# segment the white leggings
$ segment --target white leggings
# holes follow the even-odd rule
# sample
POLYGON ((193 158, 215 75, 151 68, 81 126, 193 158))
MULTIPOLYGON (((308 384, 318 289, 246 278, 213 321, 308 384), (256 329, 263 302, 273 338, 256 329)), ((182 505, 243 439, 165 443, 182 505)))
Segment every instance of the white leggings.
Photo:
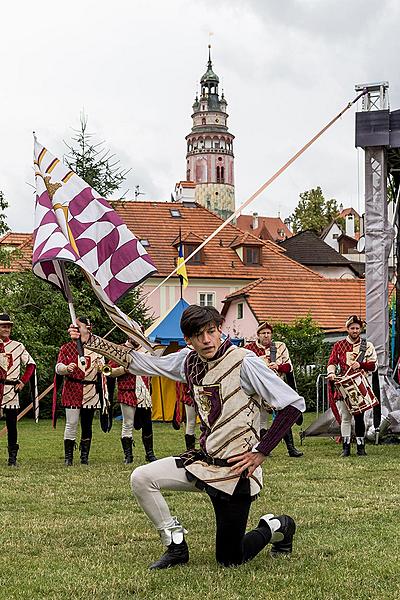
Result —
POLYGON ((121 403, 120 405, 123 419, 122 426, 121 437, 126 437, 131 438, 133 437, 133 433, 134 419, 136 407, 135 406, 131 406, 121 403))
POLYGON ((343 400, 338 400, 337 405, 341 419, 341 434, 343 438, 351 437, 351 425, 352 415, 348 410, 346 405, 343 400))
POLYGON ((130 479, 132 491, 142 509, 147 515, 161 535, 163 530, 174 526, 175 521, 165 500, 161 493, 161 490, 201 492, 193 482, 189 482, 186 476, 186 472, 184 468, 177 468, 175 457, 168 457, 139 467, 133 471, 130 479))
POLYGON ((195 408, 194 406, 190 406, 185 404, 186 422, 186 434, 189 435, 194 435, 195 433, 196 421, 196 413, 195 408))
POLYGON ((66 421, 64 433, 64 439, 75 440, 77 435, 77 431, 80 413, 80 408, 65 408, 66 417, 66 421))

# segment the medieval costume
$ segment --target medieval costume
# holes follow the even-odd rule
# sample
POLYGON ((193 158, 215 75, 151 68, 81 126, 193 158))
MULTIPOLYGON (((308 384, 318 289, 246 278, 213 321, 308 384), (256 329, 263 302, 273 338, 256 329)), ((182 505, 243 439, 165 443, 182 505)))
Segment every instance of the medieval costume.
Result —
POLYGON ((196 440, 195 434, 196 420, 196 413, 194 400, 187 385, 180 382, 176 382, 177 405, 180 406, 180 402, 184 404, 185 410, 186 423, 185 434, 185 444, 187 450, 194 449, 196 440))
MULTIPOLYGON (((277 365, 276 373, 290 385, 294 389, 296 389, 293 373, 293 366, 291 362, 288 349, 284 342, 271 340, 266 346, 257 341, 250 342, 244 347, 252 351, 263 359, 268 367, 272 362, 277 365)), ((295 447, 294 442, 292 429, 290 429, 283 438, 287 448, 289 457, 300 457, 304 454, 295 447)), ((260 416, 260 432, 261 438, 265 433, 268 426, 268 411, 262 406, 260 416)), ((273 328, 269 323, 265 322, 257 328, 257 335, 264 329, 269 329, 272 334, 273 328)))
POLYGON ((0 406, 5 416, 7 428, 8 442, 8 466, 16 466, 17 455, 19 448, 17 436, 17 417, 20 406, 19 397, 19 392, 29 380, 32 392, 35 393, 36 389, 35 381, 36 365, 33 359, 27 351, 24 345, 20 342, 10 339, 11 329, 13 324, 8 314, 0 314, 0 335, 3 346, 5 360, 1 360, 6 371, 5 377, 1 377, 3 386, 3 392, 0 406))
MULTIPOLYGON (((64 436, 65 464, 71 467, 73 463, 73 453, 76 443, 76 439, 79 417, 81 421, 80 464, 88 464, 92 435, 92 426, 95 410, 101 407, 101 396, 105 391, 104 381, 101 371, 104 361, 102 356, 84 347, 85 365, 82 369, 79 365, 79 360, 77 344, 71 341, 61 346, 55 369, 56 375, 64 377, 61 400, 61 404, 65 408, 66 416, 66 422, 64 436), (73 369, 67 367, 70 365, 75 365, 73 369)), ((53 397, 53 418, 56 410, 56 385, 53 397)))
MULTIPOLYGON (((368 377, 371 382, 371 374, 376 370, 377 364, 377 357, 375 349, 372 343, 361 339, 359 333, 364 323, 356 314, 347 319, 346 326, 349 335, 343 340, 336 342, 333 346, 328 362, 327 371, 329 379, 334 380, 335 376, 343 376, 350 373, 356 373, 361 371, 369 373, 368 377), (354 334, 351 332, 351 328, 354 324, 359 326, 359 332, 354 334), (352 366, 354 362, 358 363, 359 367, 355 369, 352 366)), ((337 403, 341 420, 341 433, 343 441, 343 449, 342 456, 347 458, 350 454, 351 432, 351 425, 352 415, 349 411, 337 388, 334 393, 334 399, 337 403)), ((365 456, 365 431, 364 412, 354 416, 357 451, 357 456, 365 456)))
POLYGON ((122 423, 121 442, 124 454, 124 460, 125 464, 129 464, 133 462, 133 429, 142 429, 142 441, 145 451, 145 457, 146 461, 151 462, 157 460, 153 448, 152 409, 150 390, 150 381, 148 377, 140 377, 126 372, 124 368, 120 366, 115 362, 111 360, 108 364, 110 370, 108 378, 109 395, 113 396, 112 378, 116 378, 117 384, 117 399, 120 404, 123 421, 122 423))
MULTIPOLYGON (((160 533, 161 539, 167 548, 165 554, 150 567, 158 570, 189 561, 188 547, 184 538, 185 530, 177 518, 173 518, 161 490, 203 491, 208 494, 213 505, 216 521, 216 558, 221 565, 228 566, 241 564, 257 555, 268 543, 272 544, 271 555, 290 554, 296 526, 294 520, 286 515, 276 517, 270 514, 261 517, 257 528, 245 534, 250 505, 260 492, 262 485, 261 463, 305 409, 304 399, 271 372, 263 360, 247 350, 233 346, 229 338, 223 344, 220 339, 222 318, 215 308, 192 305, 184 311, 181 320, 181 331, 193 347, 160 358, 131 351, 122 357, 120 348, 94 336, 87 341, 88 346, 96 349, 126 366, 131 374, 167 377, 187 384, 193 397, 201 423, 200 449, 189 451, 180 456, 166 458, 134 469, 131 478, 132 490, 140 505, 160 533), (259 442, 259 413, 261 404, 267 404, 277 411, 277 417, 263 439, 259 442)), ((78 333, 71 327, 69 331, 73 339, 77 339, 78 333)))

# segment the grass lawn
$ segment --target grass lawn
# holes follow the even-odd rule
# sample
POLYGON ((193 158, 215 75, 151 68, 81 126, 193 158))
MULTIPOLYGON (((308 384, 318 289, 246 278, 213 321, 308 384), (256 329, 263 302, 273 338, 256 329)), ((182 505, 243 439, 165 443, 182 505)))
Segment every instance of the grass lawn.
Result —
MULTIPOLYGON (((230 569, 217 567, 214 557, 214 524, 210 501, 205 494, 167 493, 171 508, 189 531, 187 538, 191 554, 189 565, 165 571, 149 572, 148 565, 161 554, 162 548, 157 534, 130 495, 129 478, 132 468, 123 464, 120 443, 120 423, 115 423, 110 434, 103 434, 96 421, 89 468, 77 464, 70 468, 63 467, 63 422, 53 431, 49 421, 41 421, 38 425, 26 420, 19 425, 19 469, 6 467, 6 438, 0 438, 1 518, 0 575, 0 599, 108 599, 224 600, 259 599, 312 600, 317 599, 348 600, 400 598, 400 559, 399 446, 367 446, 368 458, 339 459, 340 448, 329 439, 307 439, 304 447, 305 457, 290 460, 282 443, 264 463, 265 487, 260 497, 252 506, 249 526, 255 526, 260 515, 270 512, 292 514, 298 525, 293 558, 273 560, 265 551, 247 565, 230 569)), ((175 432, 169 424, 155 424, 155 451, 160 457, 184 451, 184 431, 175 432)), ((135 466, 142 463, 144 452, 136 432, 135 466)))

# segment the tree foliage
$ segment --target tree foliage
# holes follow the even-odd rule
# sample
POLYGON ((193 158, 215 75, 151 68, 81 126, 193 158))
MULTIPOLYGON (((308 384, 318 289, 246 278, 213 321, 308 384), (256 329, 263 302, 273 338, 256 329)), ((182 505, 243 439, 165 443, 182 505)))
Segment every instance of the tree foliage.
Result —
POLYGON ((296 233, 309 229, 320 235, 329 224, 339 216, 339 211, 336 199, 325 200, 322 190, 319 186, 300 194, 300 199, 298 204, 290 218, 293 231, 296 233))
POLYGON ((324 334, 312 317, 309 315, 305 317, 294 320, 291 324, 279 323, 274 324, 274 330, 273 335, 274 339, 285 342, 288 348, 294 370, 298 393, 304 397, 307 405, 307 410, 315 410, 316 402, 316 381, 319 374, 326 371, 326 365, 329 354, 329 346, 324 340, 324 334))
POLYGON ((72 138, 72 145, 66 144, 69 152, 64 158, 66 164, 87 183, 99 193, 102 197, 107 198, 117 190, 118 190, 125 180, 130 169, 121 169, 120 162, 105 146, 105 142, 93 142, 94 134, 87 132, 87 125, 88 119, 86 115, 82 114, 80 118, 80 130, 75 130, 75 134, 72 138))
MULTIPOLYGON (((67 329, 70 322, 68 307, 62 293, 29 272, 5 275, 0 278, 0 312, 8 312, 14 322, 12 337, 23 342, 37 364, 39 393, 53 382, 55 364, 60 346, 69 340, 67 329)), ((93 324, 94 332, 103 336, 112 329, 113 324, 96 299, 89 285, 83 277, 78 267, 71 265, 67 270, 78 316, 88 316, 93 324)), ((117 305, 146 328, 151 322, 148 309, 143 301, 139 290, 134 290, 123 298, 117 305)), ((116 342, 124 342, 126 335, 116 328, 108 338, 116 342)), ((49 406, 50 396, 43 405, 49 406)))
MULTIPOLYGON (((3 192, 0 189, 0 238, 9 230, 8 224, 7 226, 5 211, 8 206, 8 202, 5 200, 3 192)), ((0 248, 0 264, 4 266, 8 266, 10 262, 10 253, 5 250, 0 248)))

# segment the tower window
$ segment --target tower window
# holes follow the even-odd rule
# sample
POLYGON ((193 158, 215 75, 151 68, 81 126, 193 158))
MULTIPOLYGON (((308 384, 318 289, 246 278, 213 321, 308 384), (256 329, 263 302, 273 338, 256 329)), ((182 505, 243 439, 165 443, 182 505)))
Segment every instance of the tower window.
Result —
POLYGON ((221 168, 222 167, 218 166, 216 168, 216 173, 217 183, 220 183, 221 181, 221 168))
POLYGON ((202 124, 205 125, 206 123, 206 119, 204 118, 202 118, 202 124))

